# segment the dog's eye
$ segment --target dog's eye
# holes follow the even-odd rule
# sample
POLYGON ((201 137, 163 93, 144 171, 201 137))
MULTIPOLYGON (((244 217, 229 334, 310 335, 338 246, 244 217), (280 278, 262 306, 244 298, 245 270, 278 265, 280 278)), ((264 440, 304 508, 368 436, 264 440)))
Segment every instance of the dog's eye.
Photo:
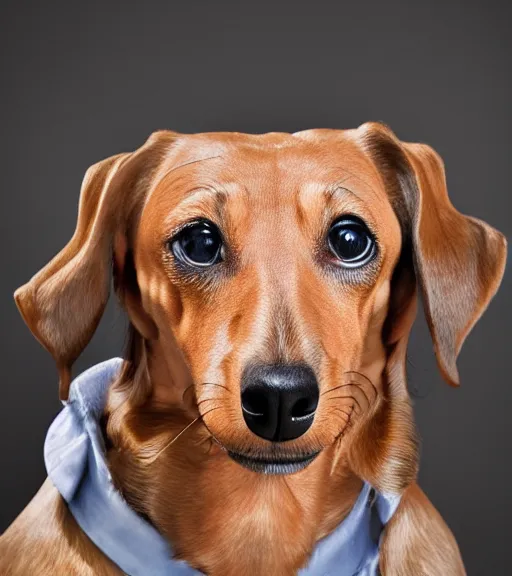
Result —
POLYGON ((222 239, 219 230, 213 223, 205 220, 205 221, 196 222, 186 227, 177 234, 170 242, 170 246, 175 257, 185 264, 196 266, 205 267, 214 265, 222 260, 222 239))
POLYGON ((359 267, 365 264, 371 260, 375 253, 375 242, 371 233, 363 221, 356 217, 350 216, 343 216, 333 223, 328 233, 328 244, 331 251, 344 267, 359 267))

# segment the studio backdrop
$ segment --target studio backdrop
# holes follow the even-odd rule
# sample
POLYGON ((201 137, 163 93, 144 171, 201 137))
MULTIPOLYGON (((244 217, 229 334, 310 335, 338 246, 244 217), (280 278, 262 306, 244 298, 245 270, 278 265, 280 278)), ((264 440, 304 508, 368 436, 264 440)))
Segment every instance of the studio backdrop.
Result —
MULTIPOLYGON (((0 28, 1 89, 0 296, 2 382, 0 392, 0 531, 4 530, 31 499, 45 478, 42 444, 49 424, 59 410, 57 376, 53 360, 33 338, 16 309, 12 294, 63 247, 74 231, 81 180, 89 165, 114 154, 137 149, 154 130, 198 131, 291 132, 314 127, 351 128, 371 119, 386 122, 402 140, 428 142, 444 159, 450 196, 459 211, 483 219, 509 237, 512 230, 510 169, 512 121, 512 68, 511 3, 497 0, 455 0, 412 2, 394 0, 257 2, 197 1, 103 1, 4 2, 1 7, 0 28)), ((431 340, 421 313, 413 331, 408 362, 410 388, 422 442, 420 484, 454 532, 470 575, 508 575, 512 506, 509 484, 509 444, 512 434, 510 368, 512 270, 509 265, 499 293, 466 342, 458 361, 462 386, 454 390, 442 381, 434 360, 431 340)), ((124 316, 112 300, 97 333, 75 366, 75 372, 122 352, 125 326, 124 316)))

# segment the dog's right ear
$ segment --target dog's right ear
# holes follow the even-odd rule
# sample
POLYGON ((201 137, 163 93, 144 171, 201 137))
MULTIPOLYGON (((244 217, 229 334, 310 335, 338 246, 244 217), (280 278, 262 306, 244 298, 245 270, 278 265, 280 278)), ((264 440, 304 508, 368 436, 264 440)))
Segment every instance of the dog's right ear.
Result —
POLYGON ((174 136, 172 132, 157 132, 136 152, 117 155, 100 162, 88 169, 82 184, 76 230, 71 240, 48 264, 27 283, 16 290, 14 298, 24 320, 34 335, 55 359, 59 373, 59 394, 62 401, 67 398, 71 376, 71 367, 90 340, 100 320, 107 303, 111 281, 112 245, 114 235, 118 229, 123 227, 133 207, 143 200, 148 187, 148 173, 157 167, 174 136))

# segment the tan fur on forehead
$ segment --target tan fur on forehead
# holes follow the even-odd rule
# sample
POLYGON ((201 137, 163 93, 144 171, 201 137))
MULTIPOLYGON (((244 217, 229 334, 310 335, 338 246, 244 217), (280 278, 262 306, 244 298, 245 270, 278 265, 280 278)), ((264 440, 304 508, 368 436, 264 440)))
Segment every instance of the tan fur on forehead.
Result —
POLYGON ((283 137, 283 146, 278 148, 265 145, 264 136, 230 135, 228 147, 225 142, 226 136, 219 134, 180 137, 167 160, 160 166, 146 201, 146 210, 151 200, 153 213, 163 214, 179 208, 181 202, 185 216, 190 202, 201 202, 202 194, 204 199, 201 205, 207 207, 214 194, 224 202, 231 197, 240 205, 259 206, 261 218, 265 216, 265 208, 269 202, 278 204, 282 200, 281 209, 291 198, 304 204, 320 200, 321 205, 334 196, 337 189, 345 188, 368 209, 373 210, 383 221, 383 210, 389 220, 394 217, 381 176, 373 163, 352 138, 347 138, 343 131, 335 131, 337 138, 334 142, 328 140, 310 141, 288 135, 272 135, 283 137), (209 144, 205 146, 207 135, 209 144))

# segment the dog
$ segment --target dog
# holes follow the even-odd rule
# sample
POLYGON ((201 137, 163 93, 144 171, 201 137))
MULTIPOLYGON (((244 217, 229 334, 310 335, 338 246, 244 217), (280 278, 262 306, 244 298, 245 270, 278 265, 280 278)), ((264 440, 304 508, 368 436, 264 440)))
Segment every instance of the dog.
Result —
MULTIPOLYGON (((213 576, 319 574, 345 574, 343 555, 331 571, 303 572, 315 559, 315 549, 359 510, 368 510, 376 497, 393 504, 378 533, 376 565, 350 573, 401 576, 463 575, 466 571, 454 536, 416 482, 418 467, 418 444, 406 378, 406 347, 421 295, 440 372, 449 385, 459 385, 456 361, 463 342, 497 291, 504 273, 507 245, 504 236, 488 224, 458 212, 448 198, 442 159, 429 145, 401 142, 385 124, 370 122, 351 130, 314 129, 291 134, 210 133, 185 135, 169 131, 156 131, 138 151, 113 156, 89 168, 83 181, 76 230, 68 245, 14 295, 27 326, 57 362, 60 400, 70 399, 71 367, 93 335, 107 303, 111 282, 130 323, 127 352, 105 387, 105 404, 98 422, 112 484, 128 510, 171 547, 176 566, 213 576), (363 487, 371 488, 360 506, 363 487)), ((0 540, 0 573, 4 575, 114 575, 128 573, 95 539, 95 517, 88 533, 51 476, 0 540)), ((159 574, 148 555, 144 574, 159 574)), ((64 433, 57 429, 52 441, 57 443, 64 433)))

